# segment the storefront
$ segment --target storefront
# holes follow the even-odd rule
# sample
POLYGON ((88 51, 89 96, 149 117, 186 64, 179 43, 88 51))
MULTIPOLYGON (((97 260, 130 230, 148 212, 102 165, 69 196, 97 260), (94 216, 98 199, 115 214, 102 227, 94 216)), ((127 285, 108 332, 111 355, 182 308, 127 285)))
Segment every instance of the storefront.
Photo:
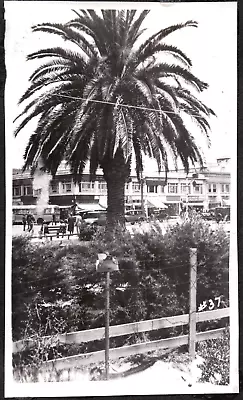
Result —
POLYGON ((166 211, 168 216, 176 216, 180 215, 181 209, 181 197, 179 196, 166 196, 166 198, 164 201, 164 202, 167 207, 166 211))

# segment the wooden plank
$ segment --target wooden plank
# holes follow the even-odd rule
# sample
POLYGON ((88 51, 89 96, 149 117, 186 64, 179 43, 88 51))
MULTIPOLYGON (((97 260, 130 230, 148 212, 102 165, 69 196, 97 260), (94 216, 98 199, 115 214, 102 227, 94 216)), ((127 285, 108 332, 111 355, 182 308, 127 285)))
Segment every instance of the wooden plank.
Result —
MULTIPOLYGON (((164 328, 169 328, 175 326, 184 325, 188 323, 188 314, 176 316, 175 317, 161 318, 133 323, 110 326, 109 337, 116 337, 120 336, 148 331, 156 330, 164 328)), ((88 330, 63 334, 58 337, 61 343, 66 343, 64 344, 73 343, 77 343, 88 342, 94 340, 99 340, 104 339, 105 335, 105 328, 101 327, 103 328, 99 328, 88 330)))
MULTIPOLYGON (((136 354, 140 354, 160 348, 171 348, 183 345, 188 343, 188 335, 184 335, 179 337, 159 340, 155 341, 142 343, 110 349, 110 359, 115 359, 120 357, 124 357, 136 354)), ((72 356, 64 358, 46 362, 43 366, 44 370, 48 370, 53 368, 53 366, 58 370, 86 365, 92 363, 96 363, 105 360, 105 350, 100 351, 72 356)))
POLYGON ((204 341, 210 339, 216 339, 221 337, 223 333, 226 329, 227 328, 217 328, 219 329, 211 330, 204 332, 197 333, 196 338, 197 342, 204 341))
MULTIPOLYGON (((110 349, 110 359, 116 359, 121 357, 125 357, 137 354, 141 354, 158 349, 162 349, 175 348, 183 345, 188 344, 188 335, 184 335, 176 337, 147 342, 126 346, 110 349)), ((53 369, 58 370, 73 368, 99 362, 104 362, 105 358, 105 350, 100 351, 72 356, 54 360, 56 361, 49 361, 42 365, 41 368, 42 371, 49 371, 53 369)), ((221 329, 212 330, 205 332, 197 333, 196 338, 197 341, 203 341, 209 339, 213 339, 221 337, 222 333, 224 332, 225 328, 219 328, 221 329)))
POLYGON ((230 308, 228 307, 226 308, 218 309, 210 311, 206 311, 197 313, 196 321, 197 323, 200 322, 209 321, 223 318, 231 316, 230 315, 230 308))
MULTIPOLYGON (((110 331, 109 336, 112 337, 122 336, 128 334, 138 333, 148 331, 156 330, 164 328, 169 328, 172 326, 178 326, 188 324, 189 318, 188 314, 184 314, 172 317, 165 317, 151 320, 147 320, 133 323, 110 326, 110 331)), ((64 334, 59 334, 58 339, 60 343, 67 344, 75 343, 78 344, 95 340, 100 340, 105 338, 105 327, 75 332, 64 334)), ((225 308, 216 310, 197 313, 197 322, 201 322, 205 321, 214 320, 229 316, 229 308, 225 308)), ((21 340, 13 343, 13 353, 19 352, 26 348, 32 347, 36 342, 30 339, 28 340, 21 340)), ((50 340, 51 336, 47 336, 42 339, 45 340, 50 340)))
POLYGON ((196 342, 196 305, 197 283, 197 249, 195 248, 190 248, 190 280, 189 303, 189 354, 192 360, 193 359, 195 358, 196 342))

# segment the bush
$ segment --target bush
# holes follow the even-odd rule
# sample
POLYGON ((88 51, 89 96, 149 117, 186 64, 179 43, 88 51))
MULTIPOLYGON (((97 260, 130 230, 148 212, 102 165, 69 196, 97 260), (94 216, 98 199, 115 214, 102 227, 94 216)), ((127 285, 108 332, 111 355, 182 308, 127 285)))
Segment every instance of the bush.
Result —
POLYGON ((212 339, 205 341, 197 343, 197 354, 201 356, 205 361, 200 367, 202 371, 202 374, 200 380, 202 382, 209 382, 220 385, 229 385, 230 363, 230 332, 228 328, 223 334, 222 338, 216 339, 212 339))
MULTIPOLYGON (((198 304, 206 299, 221 295, 228 300, 228 281, 229 241, 226 234, 221 230, 212 233, 207 223, 194 217, 191 221, 170 228, 164 236, 158 223, 152 224, 149 232, 132 235, 120 227, 113 233, 105 232, 103 228, 98 229, 89 243, 71 243, 63 247, 53 242, 42 244, 34 244, 24 237, 13 237, 12 271, 13 309, 13 340, 20 340, 35 332, 42 332, 46 335, 95 328, 104 326, 105 286, 105 274, 97 272, 95 265, 98 253, 108 252, 119 259, 119 271, 111 274, 110 297, 110 320, 112 325, 132 322, 142 320, 177 315, 188 312, 189 286, 189 247, 198 247, 198 304)), ((133 343, 135 339, 133 335, 128 338, 119 337, 111 341, 113 346, 133 343)), ((88 343, 84 348, 88 351, 99 349, 104 345, 88 343)), ((145 335, 147 339, 156 338, 162 332, 153 332, 145 335)), ((171 334, 177 331, 173 330, 165 333, 171 334)))
POLYGON ((136 253, 136 257, 144 271, 152 271, 155 276, 157 271, 166 273, 166 276, 170 278, 177 287, 176 292, 180 299, 180 303, 184 308, 185 312, 188 312, 188 299, 189 277, 190 268, 189 253, 190 248, 197 248, 197 271, 198 275, 197 284, 197 299, 198 305, 204 300, 220 296, 225 300, 225 306, 228 305, 229 254, 229 238, 223 229, 219 229, 214 232, 211 231, 209 224, 198 217, 194 217, 190 220, 169 228, 164 236, 160 233, 161 229, 156 223, 149 232, 142 234, 136 234, 133 239, 133 243, 136 253))

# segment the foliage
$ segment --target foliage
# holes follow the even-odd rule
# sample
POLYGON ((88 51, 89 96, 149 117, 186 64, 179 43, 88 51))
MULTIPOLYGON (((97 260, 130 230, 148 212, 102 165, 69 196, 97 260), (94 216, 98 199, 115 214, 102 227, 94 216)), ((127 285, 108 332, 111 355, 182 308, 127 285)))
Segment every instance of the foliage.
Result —
MULTIPOLYGON (((18 237, 13 238, 13 278, 12 282, 13 298, 13 337, 15 341, 26 337, 27 331, 34 335, 41 331, 45 335, 55 335, 61 333, 94 328, 104 326, 104 306, 105 274, 97 272, 95 265, 98 253, 108 252, 119 259, 119 271, 111 273, 110 296, 110 320, 112 325, 132 322, 141 320, 178 315, 188 312, 189 262, 189 248, 197 246, 198 252, 198 303, 207 296, 222 295, 228 300, 228 286, 226 277, 228 277, 229 241, 226 234, 220 229, 212 234, 206 222, 195 219, 185 221, 180 225, 169 228, 166 234, 162 235, 160 227, 156 222, 147 233, 138 233, 133 236, 121 227, 114 232, 107 232, 104 227, 97 231, 92 240, 87 243, 78 242, 59 247, 59 243, 32 244, 29 240, 18 237)), ((183 328, 172 327, 166 330, 111 339, 111 347, 135 343, 140 340, 149 340, 187 333, 183 328)), ((65 355, 71 355, 76 352, 101 350, 105 344, 101 341, 74 346, 60 346, 55 349, 65 355)), ((50 352, 47 357, 52 357, 50 352)))
POLYGON ((168 157, 175 161, 179 158, 188 172, 190 162, 203 164, 202 154, 186 124, 188 116, 203 135, 209 139, 209 117, 215 113, 199 99, 199 94, 209 86, 191 73, 192 63, 188 56, 176 46, 168 45, 164 42, 168 35, 183 28, 197 27, 196 21, 189 21, 165 28, 138 43, 144 31, 142 25, 150 11, 144 10, 140 13, 134 10, 101 10, 100 14, 92 10, 80 10, 74 19, 64 24, 58 23, 43 23, 32 27, 33 32, 48 33, 63 40, 63 46, 42 49, 28 55, 27 59, 42 62, 30 76, 30 85, 19 101, 25 105, 18 118, 22 119, 15 131, 16 136, 33 118, 38 117, 37 127, 30 138, 24 155, 25 163, 24 168, 30 167, 34 171, 41 159, 42 168, 54 176, 61 162, 65 159, 70 167, 75 179, 79 179, 88 160, 90 160, 90 173, 93 180, 99 165, 103 169, 108 191, 108 204, 107 221, 124 222, 124 185, 130 174, 132 154, 135 154, 137 176, 140 180, 144 154, 157 160, 159 172, 163 169, 168 173, 168 157), (167 61, 170 54, 171 64, 167 61))
POLYGON ((229 239, 224 230, 220 228, 215 231, 211 230, 210 225, 198 216, 194 216, 189 220, 184 220, 181 224, 177 224, 169 228, 166 233, 162 236, 161 228, 159 224, 155 223, 150 231, 145 233, 135 235, 133 239, 133 244, 135 248, 137 260, 145 271, 149 269, 154 271, 165 271, 167 276, 177 285, 177 294, 180 298, 180 305, 185 304, 187 312, 188 296, 189 267, 190 263, 189 258, 189 248, 197 248, 197 272, 198 276, 197 285, 197 301, 199 305, 203 300, 212 298, 221 295, 225 300, 225 306, 227 306, 228 294, 229 264, 229 239))
POLYGON ((202 375, 199 381, 206 382, 210 382, 215 384, 224 385, 229 385, 230 367, 230 333, 229 328, 223 333, 222 338, 212 339, 198 343, 197 348, 197 353, 204 358, 204 363, 200 367, 202 371, 202 375))

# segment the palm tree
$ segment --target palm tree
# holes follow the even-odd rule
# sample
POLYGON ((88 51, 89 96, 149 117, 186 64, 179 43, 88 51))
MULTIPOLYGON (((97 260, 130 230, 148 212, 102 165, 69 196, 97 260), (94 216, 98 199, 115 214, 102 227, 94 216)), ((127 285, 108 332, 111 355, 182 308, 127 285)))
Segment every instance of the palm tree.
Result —
POLYGON ((137 177, 140 181, 144 154, 157 160, 158 170, 168 172, 168 159, 171 155, 176 163, 179 158, 187 172, 191 163, 199 162, 203 166, 203 156, 185 122, 187 114, 209 140, 209 127, 208 117, 214 112, 199 100, 197 94, 209 86, 191 73, 191 60, 179 48, 164 43, 164 39, 170 34, 185 27, 197 27, 197 23, 193 21, 171 26, 161 30, 139 44, 138 40, 144 31, 141 26, 149 11, 145 10, 138 14, 136 10, 101 10, 100 15, 93 10, 80 10, 70 22, 63 24, 45 23, 34 26, 32 32, 43 32, 62 37, 65 46, 42 49, 28 55, 27 60, 45 60, 30 76, 30 85, 18 103, 27 102, 22 113, 16 118, 23 117, 15 132, 16 136, 31 119, 38 117, 37 127, 29 140, 24 156, 24 169, 31 168, 34 172, 40 158, 44 165, 43 169, 55 176, 61 161, 65 160, 69 166, 75 180, 79 180, 86 164, 89 159, 91 180, 94 180, 97 168, 101 166, 107 185, 108 195, 107 226, 114 226, 118 222, 124 222, 124 186, 130 175, 132 156, 135 160, 137 177), (164 57, 168 52, 174 62, 168 63, 164 57))

